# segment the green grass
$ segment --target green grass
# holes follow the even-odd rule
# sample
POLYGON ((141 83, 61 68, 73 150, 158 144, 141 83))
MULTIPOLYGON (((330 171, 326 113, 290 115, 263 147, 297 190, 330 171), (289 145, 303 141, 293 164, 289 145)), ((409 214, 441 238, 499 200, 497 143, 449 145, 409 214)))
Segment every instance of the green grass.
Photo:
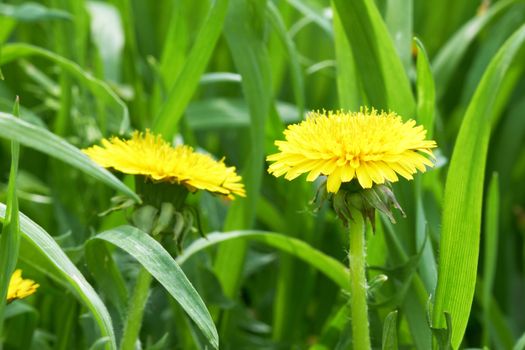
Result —
POLYGON ((436 167, 412 181, 393 185, 407 218, 395 213, 397 225, 378 215, 375 234, 367 226, 368 304, 372 347, 385 349, 478 348, 525 350, 525 319, 523 315, 525 208, 525 76, 525 2, 517 0, 477 1, 352 0, 84 1, 47 0, 37 3, 12 0, 0 3, 0 261, 0 292, 4 290, 15 266, 41 285, 35 295, 0 308, 0 340, 4 349, 118 349, 123 339, 132 344, 134 336, 124 335, 136 281, 146 274, 153 277, 143 312, 137 319, 141 349, 257 349, 351 349, 353 344, 349 306, 348 233, 327 204, 317 210, 310 204, 317 187, 301 178, 291 182, 267 174, 265 156, 276 151, 273 141, 281 138, 286 125, 303 119, 307 110, 371 107, 393 111, 424 126, 438 145, 436 167), (188 203, 198 209, 206 239, 193 232, 186 237, 180 254, 169 244, 162 245, 147 234, 129 226, 127 214, 120 210, 101 217, 117 195, 129 204, 140 202, 131 178, 102 169, 80 151, 106 137, 148 129, 161 133, 166 140, 179 140, 238 167, 249 196, 230 202, 204 192, 189 196, 188 203))

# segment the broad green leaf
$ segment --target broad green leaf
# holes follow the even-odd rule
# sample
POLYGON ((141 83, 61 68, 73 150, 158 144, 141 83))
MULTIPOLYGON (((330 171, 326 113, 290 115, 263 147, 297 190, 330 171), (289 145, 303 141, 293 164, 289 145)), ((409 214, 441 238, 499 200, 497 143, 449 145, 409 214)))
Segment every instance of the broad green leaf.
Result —
MULTIPOLYGON (((111 319, 105 306, 96 292, 51 236, 44 230, 25 215, 20 212, 20 230, 24 240, 43 255, 57 269, 63 280, 66 280, 66 285, 92 313, 100 330, 102 336, 106 336, 110 338, 110 342, 106 345, 106 349, 116 349, 116 342, 111 319)), ((0 202, 0 218, 3 222, 6 214, 6 206, 0 202)))
POLYGON ((45 58, 58 65, 65 71, 80 82, 86 88, 98 99, 104 102, 118 113, 114 115, 110 113, 110 118, 103 116, 98 116, 102 119, 100 124, 105 124, 106 119, 110 126, 121 134, 129 129, 129 113, 126 105, 111 89, 105 82, 97 79, 89 73, 85 71, 77 64, 57 54, 39 47, 20 43, 6 44, 2 48, 2 54, 0 58, 0 66, 17 59, 33 56, 37 56, 45 58))
POLYGON ((450 313, 453 325, 452 334, 452 347, 458 348, 463 338, 469 317, 475 288, 479 248, 484 176, 487 152, 493 120, 501 110, 503 103, 510 94, 510 89, 504 89, 502 94, 501 87, 508 83, 507 78, 512 78, 517 73, 511 69, 519 69, 523 67, 511 66, 525 43, 525 26, 521 26, 506 42, 491 62, 485 73, 467 110, 456 141, 445 186, 444 205, 440 246, 440 261, 433 319, 434 327, 444 327, 444 312, 450 313))
POLYGON ((357 0, 353 1, 339 0, 333 0, 333 7, 340 19, 353 53, 356 64, 356 70, 360 75, 364 90, 371 107, 379 109, 392 110, 405 118, 413 118, 415 111, 415 104, 409 81, 402 64, 398 56, 385 24, 373 0, 357 0))
POLYGON ((389 313, 384 321, 383 327, 382 344, 382 350, 398 350, 397 327, 397 318, 398 314, 397 310, 389 313))
POLYGON ((215 326, 207 309, 204 303, 180 267, 165 249, 156 241, 152 237, 136 228, 129 226, 121 226, 101 233, 92 238, 92 240, 100 240, 108 242, 122 249, 135 258, 177 301, 195 323, 213 347, 217 349, 219 344, 218 335, 215 326))
POLYGON ((0 137, 14 140, 27 147, 33 148, 50 156, 58 159, 80 170, 117 190, 138 201, 140 201, 139 197, 131 190, 107 170, 99 166, 78 149, 61 138, 52 133, 47 130, 19 119, 9 114, 0 112, 0 137))
POLYGON ((349 277, 347 269, 343 264, 331 257, 323 253, 301 240, 289 237, 281 234, 261 231, 253 231, 248 230, 244 231, 220 232, 207 234, 205 238, 198 239, 185 249, 183 253, 177 258, 177 262, 182 265, 190 258, 197 253, 209 247, 232 241, 254 241, 271 246, 298 258, 304 261, 324 274, 340 287, 346 290, 349 290, 349 277))
POLYGON ((178 124, 198 85, 201 77, 205 70, 212 53, 221 33, 228 6, 228 0, 218 0, 213 5, 201 29, 193 47, 187 58, 184 66, 178 76, 155 120, 153 128, 156 132, 163 134, 166 138, 172 135, 178 130, 178 124))

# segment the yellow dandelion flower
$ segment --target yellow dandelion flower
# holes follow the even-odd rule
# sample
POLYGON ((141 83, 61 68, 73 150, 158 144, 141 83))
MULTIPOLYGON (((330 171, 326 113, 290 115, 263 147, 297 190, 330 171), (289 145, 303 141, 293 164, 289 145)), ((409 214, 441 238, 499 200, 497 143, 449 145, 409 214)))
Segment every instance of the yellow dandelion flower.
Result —
POLYGON ((22 271, 18 268, 13 274, 10 280, 9 287, 8 285, 7 302, 9 303, 15 300, 25 298, 33 294, 40 285, 29 279, 22 279, 22 271))
POLYGON ((286 140, 274 142, 280 152, 267 157, 268 161, 275 162, 269 166, 268 171, 276 177, 284 175, 289 181, 308 172, 307 181, 313 181, 321 175, 327 176, 327 191, 333 193, 338 191, 342 183, 349 182, 355 177, 362 188, 371 188, 374 183, 379 184, 398 181, 397 173, 407 179, 413 179, 412 175, 418 171, 424 172, 427 166, 433 167, 433 163, 420 152, 433 157, 431 149, 437 146, 434 140, 425 140, 426 130, 421 126, 416 126, 414 119, 403 122, 399 116, 394 113, 379 112, 375 110, 363 109, 359 112, 347 113, 342 111, 310 112, 307 119, 298 124, 290 125, 284 132, 286 140))
POLYGON ((94 146, 82 151, 103 167, 112 168, 123 173, 146 176, 154 181, 175 183, 183 185, 192 192, 201 189, 233 199, 234 195, 245 196, 245 190, 240 177, 236 172, 235 167, 227 167, 224 163, 224 159, 217 161, 207 155, 194 152, 191 147, 183 145, 173 147, 159 135, 155 136, 148 130, 144 133, 135 131, 130 140, 123 140, 116 137, 102 140, 102 146, 94 146))

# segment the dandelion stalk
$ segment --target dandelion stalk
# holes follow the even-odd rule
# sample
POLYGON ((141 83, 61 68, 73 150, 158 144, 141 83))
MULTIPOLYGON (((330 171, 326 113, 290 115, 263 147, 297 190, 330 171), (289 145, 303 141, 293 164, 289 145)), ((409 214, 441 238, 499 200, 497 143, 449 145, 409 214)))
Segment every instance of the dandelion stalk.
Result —
POLYGON ((129 303, 128 311, 121 344, 120 349, 123 350, 131 350, 135 349, 135 345, 139 336, 143 316, 143 312, 148 298, 150 285, 152 280, 151 274, 143 267, 140 268, 132 296, 129 303))
POLYGON ((348 257, 349 261, 350 281, 350 297, 351 319, 352 330, 354 349, 364 350, 371 349, 369 330, 368 311, 366 289, 367 289, 366 272, 366 255, 365 232, 365 223, 361 211, 350 206, 349 207, 352 219, 349 225, 349 252, 348 257))

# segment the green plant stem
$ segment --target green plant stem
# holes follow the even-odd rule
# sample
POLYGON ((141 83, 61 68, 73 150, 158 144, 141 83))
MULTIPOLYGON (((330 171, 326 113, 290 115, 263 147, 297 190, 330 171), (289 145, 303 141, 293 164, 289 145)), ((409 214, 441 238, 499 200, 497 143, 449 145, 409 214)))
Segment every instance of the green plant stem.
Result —
POLYGON ((351 207, 350 210, 352 218, 349 227, 349 239, 350 243, 349 252, 350 290, 350 304, 353 344, 353 348, 357 350, 367 350, 371 349, 369 330, 367 299, 366 264, 365 226, 363 214, 358 210, 351 207))
POLYGON ((131 350, 135 349, 135 345, 138 338, 142 322, 143 314, 149 293, 149 289, 152 279, 151 274, 143 267, 140 268, 133 294, 130 300, 126 321, 124 328, 123 336, 120 347, 121 350, 131 350))

